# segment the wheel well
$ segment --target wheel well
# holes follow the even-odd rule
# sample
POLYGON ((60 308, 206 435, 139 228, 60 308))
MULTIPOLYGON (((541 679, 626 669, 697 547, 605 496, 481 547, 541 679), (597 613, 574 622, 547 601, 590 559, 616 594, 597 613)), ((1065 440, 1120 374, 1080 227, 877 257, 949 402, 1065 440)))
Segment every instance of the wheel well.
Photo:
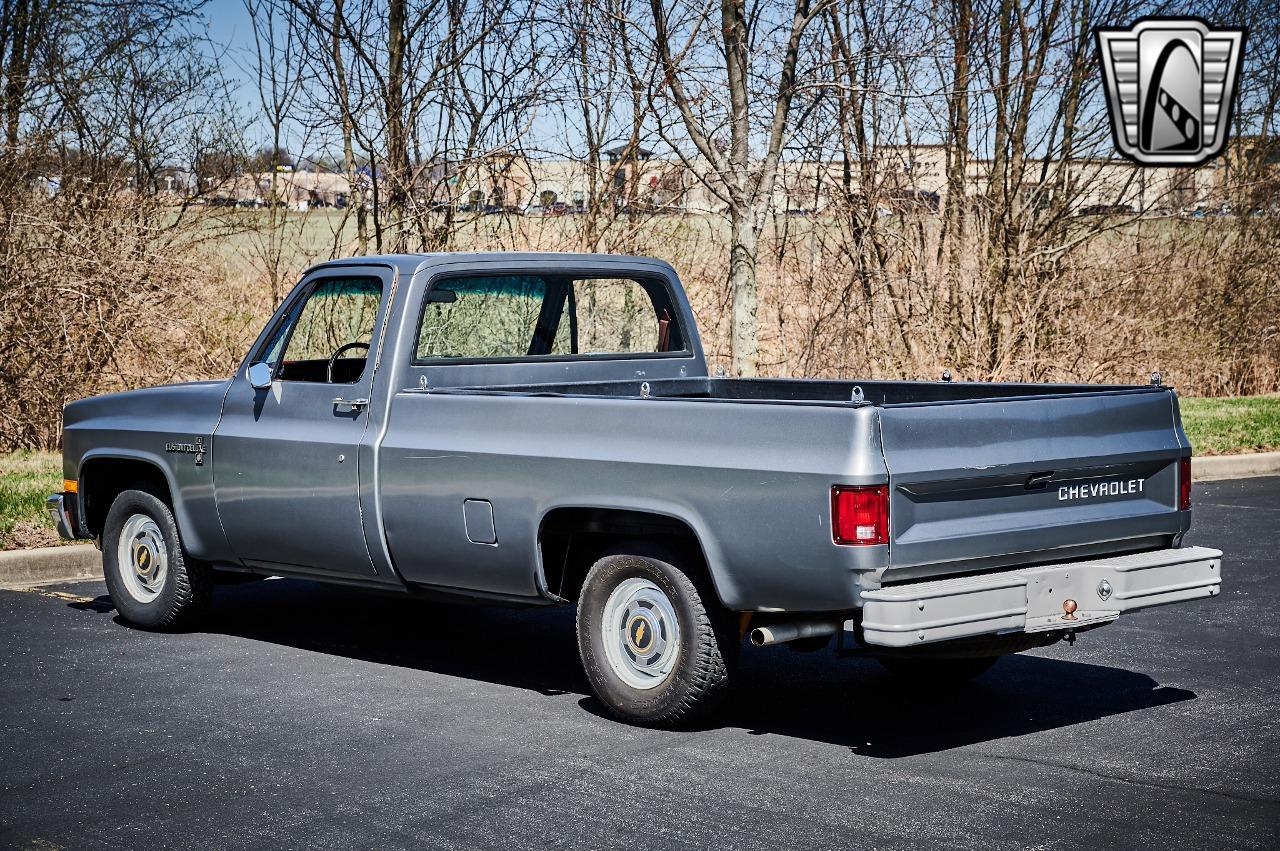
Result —
POLYGON ((544 518, 538 536, 546 587, 550 592, 570 601, 577 600, 587 573, 595 562, 606 553, 628 542, 638 545, 637 552, 680 558, 682 568, 700 571, 714 586, 699 539, 691 527, 678 518, 643 511, 591 508, 559 508, 551 511, 544 518))
POLYGON ((168 482, 160 468, 150 462, 136 459, 94 458, 84 463, 80 471, 80 494, 84 512, 85 524, 92 535, 99 536, 103 533, 107 513, 118 495, 125 490, 141 490, 152 494, 172 507, 168 482))

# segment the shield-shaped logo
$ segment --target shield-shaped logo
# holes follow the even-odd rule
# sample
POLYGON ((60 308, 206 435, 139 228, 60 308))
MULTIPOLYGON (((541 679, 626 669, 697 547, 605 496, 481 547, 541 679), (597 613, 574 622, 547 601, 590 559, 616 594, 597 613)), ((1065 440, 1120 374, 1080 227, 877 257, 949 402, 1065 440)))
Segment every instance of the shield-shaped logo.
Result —
POLYGON ((1193 18, 1144 18, 1128 29, 1096 27, 1095 34, 1103 73, 1113 138, 1119 152, 1139 164, 1157 166, 1198 166, 1221 154, 1227 141, 1246 34, 1245 28, 1211 29, 1204 21, 1193 18))

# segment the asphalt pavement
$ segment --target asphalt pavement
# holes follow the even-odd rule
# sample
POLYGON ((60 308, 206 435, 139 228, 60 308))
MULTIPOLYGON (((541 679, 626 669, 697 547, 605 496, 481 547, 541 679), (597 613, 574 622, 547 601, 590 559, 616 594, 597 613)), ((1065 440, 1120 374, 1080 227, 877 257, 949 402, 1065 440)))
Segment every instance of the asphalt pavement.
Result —
POLYGON ((0 846, 31 849, 448 848, 928 848, 1279 848, 1280 838, 1280 477, 1215 482, 1198 486, 1192 542, 1225 550, 1221 597, 1129 615, 1077 641, 1004 659, 971 687, 912 691, 868 661, 775 649, 747 652, 734 702, 715 722, 693 731, 665 732, 624 726, 605 717, 579 670, 570 611, 448 606, 283 579, 218 588, 211 614, 197 631, 169 636, 130 629, 119 621, 100 581, 0 593, 0 846))

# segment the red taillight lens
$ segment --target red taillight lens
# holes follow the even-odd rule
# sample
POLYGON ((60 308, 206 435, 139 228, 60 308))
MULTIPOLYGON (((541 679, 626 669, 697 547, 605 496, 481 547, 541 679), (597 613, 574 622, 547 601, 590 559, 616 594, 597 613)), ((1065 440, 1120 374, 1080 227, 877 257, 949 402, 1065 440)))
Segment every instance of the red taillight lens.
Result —
POLYGON ((888 487, 884 485, 874 486, 838 486, 832 488, 832 531, 834 543, 844 545, 863 545, 884 544, 888 542, 888 487))
POLYGON ((1179 490, 1179 510, 1185 511, 1190 510, 1191 506, 1192 477, 1191 470, 1191 457, 1182 457, 1179 462, 1179 472, 1178 476, 1179 490))

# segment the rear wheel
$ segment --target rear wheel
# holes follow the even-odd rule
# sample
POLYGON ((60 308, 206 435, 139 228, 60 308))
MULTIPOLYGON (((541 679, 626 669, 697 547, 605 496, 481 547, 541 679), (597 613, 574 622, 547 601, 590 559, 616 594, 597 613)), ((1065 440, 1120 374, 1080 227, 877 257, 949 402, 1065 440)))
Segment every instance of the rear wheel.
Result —
POLYGON ((600 559, 588 572, 578 604, 577 635, 584 670, 596 696, 619 718, 640 724, 671 725, 688 721, 712 711, 727 691, 740 640, 728 613, 719 607, 706 584, 671 562, 653 556, 613 555, 600 559))
POLYGON ((878 658, 879 663, 894 675, 917 684, 956 684, 970 681, 987 672, 1001 657, 938 658, 884 657, 878 658))
POLYGON ((186 557, 173 514, 165 503, 153 494, 138 490, 125 490, 114 500, 106 519, 103 538, 104 574, 109 593, 117 610, 130 623, 150 629, 174 628, 188 622, 206 606, 212 594, 213 576, 209 566, 186 557))

